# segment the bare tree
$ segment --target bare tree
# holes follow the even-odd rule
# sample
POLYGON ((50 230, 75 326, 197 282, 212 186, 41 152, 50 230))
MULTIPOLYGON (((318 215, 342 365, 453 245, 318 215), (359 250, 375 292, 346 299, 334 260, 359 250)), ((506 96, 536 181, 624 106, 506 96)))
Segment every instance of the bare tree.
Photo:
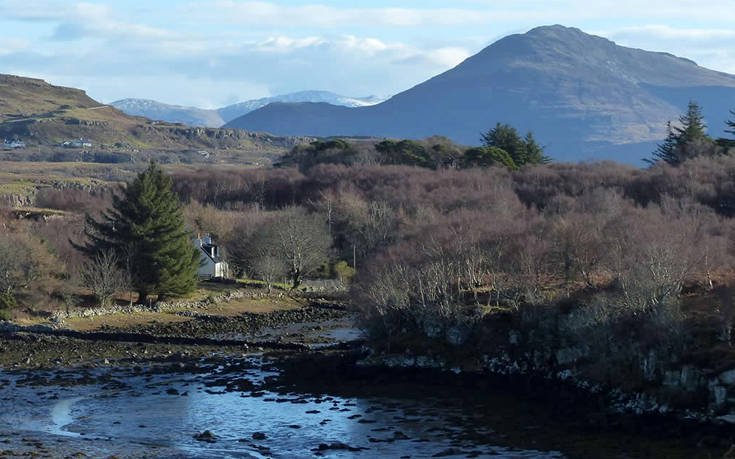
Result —
POLYGON ((28 286, 34 276, 33 269, 30 263, 23 247, 14 235, 6 234, 0 240, 0 309, 9 307, 15 305, 15 295, 17 290, 28 286))
POLYGON ((80 270, 80 276, 84 285, 92 291, 100 306, 105 307, 110 305, 115 294, 128 288, 130 284, 128 277, 124 270, 120 269, 120 262, 117 255, 113 252, 109 251, 102 251, 93 258, 84 263, 80 270))
POLYGON ((0 231, 0 309, 7 308, 15 305, 19 293, 33 294, 38 292, 49 293, 54 289, 57 280, 52 278, 52 268, 59 272, 57 261, 49 252, 46 246, 39 240, 26 234, 0 231))
POLYGON ((274 280, 285 273, 291 278, 292 288, 297 288, 305 275, 312 273, 328 260, 329 250, 332 242, 325 219, 320 214, 309 214, 304 208, 288 208, 272 218, 263 221, 248 238, 236 245, 232 257, 241 268, 259 277, 271 285, 274 280))
POLYGON ((605 264, 616 280, 621 294, 621 304, 635 314, 666 305, 677 299, 685 280, 702 267, 704 259, 701 243, 701 232, 689 217, 665 215, 656 207, 648 209, 631 209, 609 225, 605 232, 608 246, 605 264))
POLYGON ((310 214, 302 208, 288 208, 276 219, 268 230, 272 235, 270 243, 275 245, 277 254, 287 265, 293 288, 297 288, 300 284, 303 276, 314 272, 323 263, 327 260, 332 241, 329 235, 327 226, 322 216, 315 214, 310 214))
POLYGON ((282 279, 284 274, 287 273, 287 266, 281 258, 273 254, 267 253, 263 253, 262 255, 256 258, 253 262, 252 268, 255 274, 257 275, 265 282, 268 293, 271 293, 273 284, 275 282, 279 279, 282 279))

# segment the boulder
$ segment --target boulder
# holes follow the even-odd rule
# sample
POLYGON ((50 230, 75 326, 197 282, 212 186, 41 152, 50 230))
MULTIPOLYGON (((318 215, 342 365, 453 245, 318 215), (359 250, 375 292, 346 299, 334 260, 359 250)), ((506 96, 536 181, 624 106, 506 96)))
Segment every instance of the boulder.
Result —
POLYGON ((585 350, 578 346, 559 349, 555 354, 556 360, 559 365, 566 365, 574 362, 585 356, 585 350))
POLYGON ((735 385, 735 369, 731 369, 720 374, 718 377, 721 383, 727 386, 731 386, 735 385))
POLYGON ((211 431, 207 430, 203 431, 203 432, 193 435, 193 438, 197 441, 210 443, 214 443, 217 441, 217 437, 211 431))

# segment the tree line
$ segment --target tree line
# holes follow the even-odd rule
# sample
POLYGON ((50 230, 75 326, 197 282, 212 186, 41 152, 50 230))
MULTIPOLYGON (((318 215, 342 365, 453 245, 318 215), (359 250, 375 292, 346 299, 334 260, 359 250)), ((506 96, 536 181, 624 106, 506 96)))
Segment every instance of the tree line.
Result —
POLYGON ((544 149, 536 140, 531 131, 522 137, 517 129, 507 124, 497 122, 496 126, 481 134, 482 145, 478 147, 466 147, 458 145, 444 137, 436 136, 421 140, 386 140, 344 139, 340 138, 316 141, 306 145, 297 146, 279 162, 279 166, 284 167, 297 166, 302 172, 320 164, 365 165, 406 165, 432 169, 449 168, 465 169, 472 168, 498 166, 515 170, 527 165, 542 164, 548 163, 551 159, 544 154, 544 149))

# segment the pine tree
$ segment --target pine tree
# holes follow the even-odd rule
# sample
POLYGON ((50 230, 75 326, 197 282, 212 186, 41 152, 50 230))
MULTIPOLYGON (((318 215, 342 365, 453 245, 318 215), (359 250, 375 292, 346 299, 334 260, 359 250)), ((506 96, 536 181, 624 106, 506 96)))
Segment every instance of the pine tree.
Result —
MULTIPOLYGON (((726 125, 729 127, 725 131, 726 133, 731 134, 734 138, 731 139, 723 138, 718 139, 718 143, 722 146, 726 148, 735 148, 735 118, 731 120, 726 121, 726 125)), ((735 111, 731 110, 730 113, 734 118, 735 116, 735 111)))
POLYGON ((664 161, 670 164, 678 164, 678 157, 676 152, 678 143, 678 138, 673 129, 670 120, 667 124, 667 135, 663 142, 657 146, 657 150, 653 154, 653 158, 643 160, 650 164, 654 164, 659 161, 664 161))
POLYGON ((507 124, 497 123, 495 127, 491 129, 482 135, 483 146, 488 147, 495 147, 504 150, 511 158, 514 164, 519 167, 525 164, 524 157, 524 147, 523 142, 517 130, 513 127, 507 124))
POLYGON ((460 163, 460 167, 465 168, 483 167, 500 166, 504 166, 511 170, 516 170, 518 168, 508 153, 503 149, 496 147, 488 146, 468 149, 464 154, 460 163))
POLYGON ((700 140, 709 139, 706 132, 707 128, 704 119, 701 108, 695 101, 689 101, 687 112, 679 118, 680 123, 682 127, 676 127, 674 128, 677 134, 679 143, 681 144, 700 140))
POLYGON ((521 167, 527 164, 542 164, 547 163, 551 160, 543 154, 543 148, 536 141, 531 131, 522 139, 517 130, 513 127, 507 124, 497 123, 495 127, 482 134, 483 147, 494 147, 504 150, 511 158, 516 167, 521 167))
POLYGON ((679 126, 672 126, 671 122, 667 122, 667 136, 662 143, 658 145, 657 149, 653 154, 653 158, 645 161, 653 164, 659 161, 664 161, 673 165, 678 165, 691 158, 704 154, 711 153, 714 146, 712 139, 706 133, 707 128, 702 113, 701 107, 695 101, 690 101, 686 113, 679 117, 679 126))
POLYGON ((178 198, 172 190, 172 180, 152 161, 148 168, 122 189, 121 195, 114 195, 112 207, 103 213, 100 222, 87 215, 85 234, 89 240, 80 249, 92 257, 106 251, 114 253, 120 261, 121 268, 129 270, 131 284, 139 294, 139 302, 144 303, 149 294, 157 294, 160 298, 169 294, 183 294, 192 291, 196 285, 199 254, 192 242, 190 234, 185 229, 183 216, 178 198))
POLYGON ((544 148, 536 142, 532 132, 529 131, 523 140, 525 155, 524 153, 526 164, 548 164, 552 159, 543 153, 544 148))

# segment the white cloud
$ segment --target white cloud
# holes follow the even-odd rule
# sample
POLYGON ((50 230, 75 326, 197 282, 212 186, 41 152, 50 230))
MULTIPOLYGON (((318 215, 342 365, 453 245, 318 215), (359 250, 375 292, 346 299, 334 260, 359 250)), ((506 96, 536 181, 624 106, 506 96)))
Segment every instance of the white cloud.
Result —
POLYGON ((225 22, 251 25, 256 27, 297 25, 303 27, 315 26, 320 27, 342 27, 354 25, 369 26, 414 27, 430 24, 442 25, 483 24, 495 18, 494 12, 454 8, 437 8, 433 9, 411 8, 370 8, 336 7, 318 4, 312 4, 297 6, 285 6, 263 1, 251 1, 217 0, 205 3, 197 2, 188 5, 181 10, 190 15, 205 15, 225 22))
POLYGON ((262 1, 210 0, 206 2, 189 3, 180 9, 184 15, 259 28, 274 27, 309 27, 332 28, 357 27, 393 27, 398 28, 436 26, 456 27, 502 25, 507 28, 509 22, 528 26, 554 23, 575 24, 583 21, 596 20, 612 21, 619 20, 649 21, 654 20, 696 20, 717 22, 726 25, 731 21, 726 12, 732 11, 734 6, 732 0, 711 0, 707 2, 696 0, 649 0, 645 2, 638 0, 597 0, 593 2, 586 0, 521 0, 500 3, 496 0, 462 1, 447 2, 451 7, 434 8, 418 7, 374 7, 332 6, 316 2, 302 5, 284 5, 274 1, 262 1))
POLYGON ((28 40, 20 39, 15 39, 11 38, 0 41, 0 55, 15 53, 24 51, 30 48, 31 44, 28 40))
POLYGON ((410 62, 444 70, 458 64, 471 55, 467 49, 459 47, 443 47, 423 49, 400 42, 389 42, 371 37, 361 37, 350 35, 331 37, 312 36, 308 37, 292 37, 280 35, 271 37, 260 42, 244 44, 237 49, 229 52, 244 57, 252 53, 258 53, 262 54, 275 53, 281 55, 288 54, 308 59, 325 59, 360 60, 366 63, 380 64, 385 62, 402 63, 410 62), (364 59, 374 59, 371 61, 364 61, 364 59))
POLYGON ((166 40, 177 39, 179 35, 164 29, 150 26, 140 23, 127 22, 119 20, 108 7, 96 4, 78 3, 71 6, 70 11, 73 13, 64 15, 63 20, 56 30, 54 38, 59 39, 75 39, 87 37, 109 39, 166 40))
POLYGON ((59 40, 73 40, 88 37, 93 37, 107 39, 116 39, 125 38, 130 39, 153 40, 176 39, 178 35, 161 28, 154 27, 134 21, 124 21, 117 18, 115 12, 110 6, 85 2, 62 2, 47 0, 30 1, 12 0, 0 0, 0 18, 8 20, 35 21, 57 23, 53 38, 59 40))
MULTIPOLYGON (((586 0, 520 0, 500 3, 496 0, 457 0, 446 3, 453 6, 436 8, 418 7, 372 7, 332 6, 315 2, 299 5, 286 5, 278 1, 254 0, 250 1, 228 0, 205 0, 196 2, 192 1, 171 9, 168 5, 162 8, 152 2, 146 10, 178 20, 186 19, 193 24, 202 21, 246 25, 257 28, 279 27, 290 28, 318 27, 341 28, 356 26, 374 27, 475 26, 501 25, 506 29, 522 24, 527 26, 554 23, 576 24, 582 21, 595 20, 609 22, 618 20, 649 21, 679 20, 716 22, 728 27, 732 21, 729 14, 734 8, 733 0, 646 0, 597 0, 593 2, 586 0)), ((109 19, 114 11, 130 9, 122 5, 113 8, 114 3, 71 2, 59 0, 0 0, 0 17, 5 19, 74 22, 74 18, 109 19)))
POLYGON ((704 28, 686 27, 674 27, 664 24, 646 24, 648 25, 622 27, 596 32, 607 37, 622 45, 651 50, 663 51, 691 59, 704 67, 735 74, 735 29, 708 27, 704 28))
POLYGON ((67 17, 71 10, 69 5, 61 5, 57 2, 46 0, 40 0, 31 2, 23 0, 0 0, 0 17, 10 20, 44 21, 59 20, 67 17))
POLYGON ((321 45, 325 43, 324 39, 317 37, 293 38, 285 36, 275 36, 267 39, 254 45, 254 49, 266 52, 291 52, 300 49, 317 46, 321 45))
POLYGON ((325 89, 348 95, 387 95, 399 92, 455 65, 468 56, 470 52, 460 47, 423 48, 400 42, 350 35, 324 36, 303 36, 276 35, 260 41, 248 41, 221 47, 205 38, 190 38, 183 42, 153 40, 150 45, 144 41, 113 46, 106 44, 82 52, 75 46, 57 45, 52 52, 45 51, 17 52, 4 56, 4 67, 17 69, 18 73, 32 75, 40 70, 46 75, 56 75, 55 81, 68 85, 89 89, 90 94, 106 101, 128 97, 145 97, 186 105, 210 106, 231 102, 233 93, 251 97, 309 89, 325 89), (183 45, 186 51, 171 52, 183 45), (247 87, 247 91, 234 91, 239 87, 247 87), (259 89, 261 94, 254 94, 252 89, 259 89))
POLYGON ((496 19, 508 20, 512 19, 520 21, 529 20, 546 24, 553 23, 574 24, 590 20, 610 23, 619 20, 628 20, 640 22, 679 20, 688 21, 705 21, 722 24, 727 27, 732 23, 732 13, 734 6, 732 0, 616 0, 519 0, 501 3, 496 0, 457 0, 453 3, 469 8, 490 11, 496 19))
POLYGON ((463 61, 471 56, 471 53, 467 50, 463 48, 453 47, 446 47, 437 49, 428 53, 430 59, 439 66, 448 67, 446 68, 453 67, 459 64, 463 61))
POLYGON ((348 95, 377 93, 383 95, 401 91, 460 63, 491 40, 512 32, 523 32, 536 25, 561 23, 597 33, 627 46, 669 52, 694 59, 702 65, 735 74, 735 31, 726 12, 735 10, 732 0, 714 0, 706 3, 690 0, 600 0, 593 2, 578 0, 520 0, 502 3, 495 0, 452 0, 446 8, 427 8, 418 0, 396 3, 418 7, 371 7, 369 2, 338 2, 334 0, 315 0, 311 3, 274 0, 207 0, 186 3, 129 1, 119 2, 44 0, 0 0, 0 70, 32 74, 39 71, 62 78, 65 85, 93 88, 93 94, 106 100, 131 96, 157 97, 175 103, 213 105, 223 102, 216 92, 242 98, 303 89, 328 89, 348 95), (6 23, 18 33, 2 32, 6 23))
POLYGON ((367 55, 374 55, 378 53, 389 51, 396 51, 401 52, 407 49, 406 45, 400 44, 387 44, 376 38, 363 38, 352 36, 347 36, 337 42, 336 45, 346 50, 361 52, 367 55))
POLYGON ((610 38, 622 37, 652 38, 666 40, 704 41, 723 40, 730 40, 735 39, 735 29, 715 28, 695 28, 673 27, 668 25, 656 24, 627 27, 618 28, 604 33, 610 38))

